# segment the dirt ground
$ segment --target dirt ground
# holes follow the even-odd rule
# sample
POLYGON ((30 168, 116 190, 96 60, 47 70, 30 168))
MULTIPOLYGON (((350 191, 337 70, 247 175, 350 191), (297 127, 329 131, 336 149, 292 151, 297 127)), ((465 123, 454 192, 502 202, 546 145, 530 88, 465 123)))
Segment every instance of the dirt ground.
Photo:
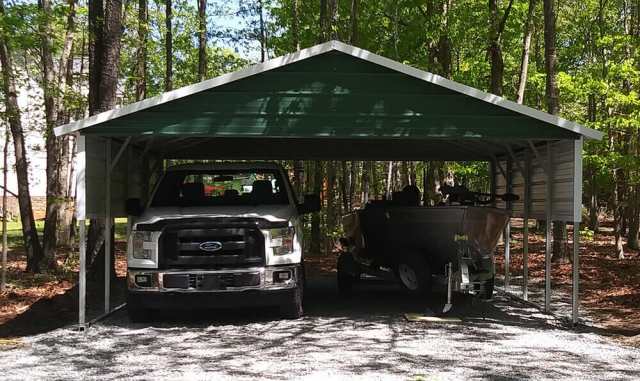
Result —
MULTIPOLYGON (((605 224, 602 231, 594 235, 593 239, 588 240, 583 237, 580 252, 580 302, 581 308, 597 326, 619 332, 627 336, 640 335, 640 252, 628 249, 625 244, 625 259, 618 259, 615 254, 613 234, 605 224)), ((529 275, 531 284, 543 284, 545 271, 544 256, 545 244, 543 234, 530 234, 529 245, 529 275)), ((571 292, 572 278, 572 263, 552 262, 552 288, 569 293, 571 292)), ((523 266, 522 257, 522 233, 519 229, 513 232, 510 267, 511 275, 521 275, 523 266)), ((504 262, 503 249, 499 246, 496 258, 496 272, 504 273, 504 262)), ((573 236, 570 230, 569 237, 573 236)), ((640 337, 637 340, 640 345, 640 337)))

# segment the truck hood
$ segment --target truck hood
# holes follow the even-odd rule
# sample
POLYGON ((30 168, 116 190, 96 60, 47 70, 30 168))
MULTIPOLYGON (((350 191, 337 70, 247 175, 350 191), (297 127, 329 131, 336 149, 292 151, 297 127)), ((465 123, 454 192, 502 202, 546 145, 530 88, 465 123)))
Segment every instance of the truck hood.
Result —
POLYGON ((243 218, 260 218, 272 222, 287 222, 297 215, 297 211, 295 207, 290 205, 250 205, 248 206, 234 206, 190 207, 155 207, 147 209, 135 222, 135 224, 152 224, 159 221, 170 219, 199 218, 221 218, 226 217, 243 218))

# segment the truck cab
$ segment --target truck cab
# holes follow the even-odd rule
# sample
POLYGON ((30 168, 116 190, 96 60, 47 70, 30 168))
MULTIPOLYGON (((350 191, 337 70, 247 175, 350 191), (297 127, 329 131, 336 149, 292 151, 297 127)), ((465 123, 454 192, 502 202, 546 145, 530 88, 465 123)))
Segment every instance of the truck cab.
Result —
POLYGON ((147 205, 143 205, 136 199, 127 200, 127 211, 132 220, 128 243, 127 310, 132 321, 143 321, 149 319, 153 310, 166 309, 223 308, 261 306, 278 306, 285 318, 299 318, 303 313, 302 307, 304 282, 303 251, 303 215, 320 210, 319 197, 307 194, 302 202, 298 202, 284 168, 274 163, 222 163, 213 164, 185 164, 167 168, 157 185, 147 205))

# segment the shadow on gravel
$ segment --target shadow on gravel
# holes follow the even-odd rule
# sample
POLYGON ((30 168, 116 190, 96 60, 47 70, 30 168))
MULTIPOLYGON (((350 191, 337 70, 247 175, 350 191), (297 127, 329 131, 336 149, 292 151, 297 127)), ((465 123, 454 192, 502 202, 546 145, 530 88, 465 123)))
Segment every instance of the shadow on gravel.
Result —
POLYGON ((16 379, 25 375, 25 361, 33 365, 27 374, 33 378, 93 378, 108 379, 225 378, 290 379, 312 375, 316 378, 348 377, 381 378, 472 378, 506 380, 534 378, 577 378, 586 372, 594 379, 639 378, 638 353, 620 349, 590 335, 585 337, 560 328, 534 309, 499 296, 490 302, 477 302, 472 298, 456 295, 453 313, 463 319, 463 324, 439 324, 409 323, 402 317, 402 313, 441 309, 444 302, 442 294, 422 301, 406 295, 395 286, 373 282, 361 285, 348 300, 338 297, 333 278, 311 279, 306 294, 305 318, 296 320, 281 320, 276 310, 210 310, 160 314, 156 321, 145 324, 131 324, 123 311, 119 312, 82 334, 59 330, 40 336, 31 347, 13 353, 17 361, 3 361, 1 371, 16 379))
MULTIPOLYGON (((78 284, 63 293, 50 298, 41 298, 20 314, 0 326, 0 338, 29 336, 51 331, 55 329, 75 324, 78 320, 78 284)), ((103 291, 102 284, 89 285, 87 300, 87 320, 97 317, 103 312, 103 291)), ((120 304, 124 299, 124 292, 125 278, 117 278, 112 284, 111 299, 114 306, 120 304)))

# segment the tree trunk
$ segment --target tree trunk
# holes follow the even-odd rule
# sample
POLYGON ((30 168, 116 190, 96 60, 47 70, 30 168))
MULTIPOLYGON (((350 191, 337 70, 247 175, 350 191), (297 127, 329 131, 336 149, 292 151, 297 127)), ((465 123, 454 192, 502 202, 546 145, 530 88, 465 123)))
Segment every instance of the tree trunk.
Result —
MULTIPOLYGON (((321 217, 320 213, 312 213, 311 230, 311 252, 314 254, 320 254, 321 244, 321 217)), ((314 173, 313 183, 313 187, 314 193, 320 196, 322 193, 322 181, 323 177, 322 170, 322 166, 320 161, 315 161, 313 173, 314 173)))
POLYGON ((327 9, 327 0, 320 0, 320 4, 319 31, 320 29, 319 38, 319 42, 323 42, 327 41, 329 35, 328 30, 327 9))
POLYGON ((534 29, 536 4, 537 6, 537 0, 529 0, 527 16, 525 27, 521 60, 520 71, 517 94, 517 103, 522 104, 524 101, 524 97, 526 86, 528 73, 529 57, 532 36, 534 29))
POLYGON ((165 0, 165 25, 166 29, 165 40, 165 91, 169 91, 173 89, 173 49, 172 26, 172 0, 165 0))
POLYGON ((355 161, 351 161, 349 176, 350 183, 349 186, 349 193, 348 197, 349 203, 349 211, 353 210, 354 206, 354 202, 357 184, 357 177, 358 179, 357 173, 360 167, 359 162, 355 161))
POLYGON ((544 8, 544 51, 545 59, 546 81, 546 91, 545 91, 547 107, 547 112, 554 115, 558 114, 559 110, 558 90, 555 76, 556 72, 556 25, 555 4, 554 0, 543 0, 544 8))
MULTIPOLYGON (((15 166, 18 188, 18 198, 22 228, 24 246, 27 258, 27 272, 40 272, 39 264, 43 257, 43 253, 39 240, 34 220, 29 187, 28 166, 25 147, 24 135, 21 120, 21 115, 17 99, 17 94, 11 52, 4 33, 0 30, 0 63, 2 67, 2 82, 5 105, 5 111, 14 142, 15 160, 15 166)), ((0 16, 5 16, 4 1, 0 0, 0 16)))
POLYGON ((338 12, 338 0, 328 0, 328 13, 329 18, 328 19, 329 23, 328 28, 328 38, 332 40, 337 40, 338 38, 337 22, 338 12))
MULTIPOLYGON (((122 28, 122 4, 120 0, 105 0, 103 7, 101 0, 91 0, 89 4, 89 23, 93 38, 90 44, 90 52, 90 74, 89 92, 91 101, 89 111, 91 115, 113 109, 116 105, 117 96, 118 74, 122 28)), ((89 226, 87 251, 88 255, 88 279, 100 281, 104 274, 104 233, 105 224, 104 219, 92 219, 89 226)), ((112 269, 115 263, 113 252, 109 254, 111 261, 112 269)), ((111 271, 112 277, 115 276, 115 272, 111 271)))
MULTIPOLYGON (((543 0, 544 6, 544 36, 545 44, 544 48, 546 76, 546 89, 545 94, 547 102, 547 110, 549 114, 557 115, 559 111, 558 94, 556 79, 556 36, 555 25, 556 21, 554 0, 543 0)), ((562 261, 569 260, 566 248, 566 237, 564 233, 565 229, 554 227, 564 225, 563 221, 554 221, 553 238, 554 243, 553 248, 553 259, 562 261)))
POLYGON ((489 41, 488 52, 490 59, 491 72, 490 73, 490 92, 502 97, 503 91, 504 64, 501 47, 501 37, 513 4, 513 0, 510 0, 502 18, 499 17, 498 0, 489 0, 489 15, 490 19, 489 32, 489 41))
POLYGON ((198 0, 198 11, 199 29, 198 36, 199 42, 199 46, 198 53, 199 51, 198 70, 198 81, 202 81, 206 78, 207 72, 207 23, 206 10, 207 0, 198 0))
POLYGON ((291 27, 292 33, 292 43, 294 51, 300 50, 299 24, 298 16, 299 8, 298 0, 292 0, 291 17, 292 23, 291 27))
MULTIPOLYGON (((259 26, 260 24, 260 35, 261 57, 261 62, 265 62, 268 58, 267 36, 264 18, 263 9, 263 5, 262 0, 258 0, 259 26)), ((202 1, 204 0, 199 0, 202 1)))
POLYGON ((136 66, 136 102, 145 99, 147 95, 147 73, 148 69, 147 58, 148 22, 148 5, 147 0, 139 0, 138 5, 138 46, 136 54, 137 59, 136 66))
POLYGON ((386 185, 386 199, 390 201, 392 194, 392 185, 393 165, 394 165, 393 161, 389 161, 388 163, 388 167, 386 185))
POLYGON ((39 25, 40 49, 43 75, 42 80, 46 130, 45 135, 46 157, 46 213, 43 240, 44 258, 44 266, 54 270, 57 266, 56 259, 57 233, 59 222, 60 210, 63 206, 64 190, 60 183, 61 162, 60 158, 62 139, 55 136, 53 129, 58 122, 56 96, 55 70, 53 60, 52 43, 51 39, 53 35, 50 20, 52 13, 50 0, 38 0, 38 8, 42 15, 39 25))
POLYGON ((624 251, 622 239, 622 221, 624 213, 622 196, 620 190, 621 186, 620 185, 621 180, 619 175, 620 169, 616 169, 614 172, 614 180, 612 206, 614 214, 614 231, 615 245, 616 255, 618 259, 625 259, 624 251))
POLYGON ((5 291, 7 268, 7 251, 8 253, 7 220, 8 216, 7 209, 7 190, 8 182, 7 184, 8 172, 8 149, 10 142, 9 128, 5 126, 4 137, 5 139, 3 153, 3 178, 2 201, 2 272, 0 282, 0 292, 5 291))
POLYGON ((327 211, 326 218, 327 240, 325 250, 322 254, 329 254, 333 240, 333 234, 337 221, 335 188, 336 176, 336 163, 333 161, 328 161, 326 174, 327 182, 327 211))
POLYGON ((350 22, 351 30, 350 43, 353 45, 357 45, 358 41, 358 16, 359 0, 351 0, 351 7, 350 22))
POLYGON ((341 176, 340 189, 342 204, 342 208, 345 212, 349 210, 349 202, 348 198, 349 196, 349 188, 350 182, 348 173, 347 168, 347 161, 341 161, 341 176))
POLYGON ((101 79, 99 84, 100 90, 100 95, 97 107, 98 111, 105 111, 113 109, 116 105, 117 99, 118 73, 122 31, 122 0, 105 0, 104 17, 103 47, 101 58, 103 67, 100 75, 101 79))
POLYGON ((634 185, 631 192, 630 197, 630 212, 628 228, 628 237, 627 246, 631 249, 636 250, 640 249, 639 237, 640 225, 640 188, 638 185, 634 185))

